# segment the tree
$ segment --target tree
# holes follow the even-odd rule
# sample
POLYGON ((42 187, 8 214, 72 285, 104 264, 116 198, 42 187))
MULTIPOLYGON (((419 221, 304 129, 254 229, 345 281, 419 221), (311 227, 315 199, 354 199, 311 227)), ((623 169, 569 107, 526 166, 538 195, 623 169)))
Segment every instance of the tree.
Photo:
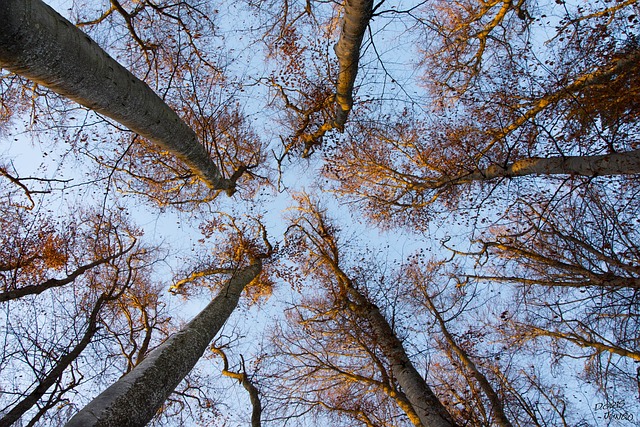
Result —
POLYGON ((188 374, 207 348, 210 342, 220 329, 238 303, 242 291, 260 272, 261 267, 259 262, 241 269, 232 274, 227 286, 220 290, 220 294, 195 318, 179 332, 173 335, 160 346, 146 356, 144 360, 127 374, 103 392, 69 421, 68 426, 113 425, 145 425, 152 419, 156 412, 183 379, 188 374))
POLYGON ((604 194, 594 189, 589 189, 579 197, 568 198, 551 209, 543 206, 529 206, 527 210, 519 212, 518 219, 527 221, 514 228, 495 228, 493 237, 488 235, 479 240, 481 249, 477 255, 482 259, 483 269, 467 276, 472 279, 514 285, 518 287, 517 300, 526 309, 519 313, 506 313, 504 317, 511 327, 504 333, 520 345, 546 339, 556 343, 549 349, 557 357, 581 358, 585 361, 583 378, 596 384, 606 391, 601 378, 612 377, 603 373, 613 368, 617 373, 619 386, 629 386, 634 373, 630 360, 637 360, 638 346, 635 338, 627 332, 637 328, 638 317, 635 312, 637 294, 635 261, 637 252, 634 219, 614 210, 613 206, 623 203, 612 190, 604 194))
POLYGON ((529 16, 526 2, 489 2, 484 4, 467 1, 454 4, 438 2, 430 22, 439 30, 432 35, 436 39, 424 53, 428 80, 424 83, 431 89, 434 108, 404 106, 395 114, 385 111, 378 116, 366 110, 343 145, 329 152, 324 174, 334 180, 339 193, 365 203, 371 220, 418 227, 440 212, 456 207, 472 209, 490 197, 496 200, 504 187, 517 185, 523 194, 540 195, 535 185, 556 186, 567 180, 586 181, 596 176, 638 175, 635 140, 638 130, 637 90, 638 54, 636 35, 628 28, 628 20, 635 20, 634 1, 591 13, 585 8, 560 10, 550 2, 541 6, 538 13, 563 16, 556 34, 549 37, 542 49, 529 35, 541 24, 529 16), (552 50, 560 58, 544 60, 552 50), (514 184, 516 177, 530 177, 514 184))
POLYGON ((62 17, 38 0, 8 0, 0 12, 0 245, 1 424, 57 425, 119 415, 118 424, 190 425, 233 424, 238 405, 229 399, 220 376, 234 377, 249 391, 237 395, 253 408, 253 424, 270 425, 587 425, 624 412, 604 413, 600 406, 620 406, 616 395, 632 395, 637 387, 637 246, 639 118, 638 1, 433 0, 397 3, 348 0, 342 3, 300 0, 270 1, 122 0, 72 3, 62 17), (280 209, 293 200, 289 220, 283 221, 280 209), (209 303, 198 315, 182 312, 209 303), (225 342, 223 356, 210 345, 225 342), (212 361, 223 357, 222 373, 212 361), (180 327, 181 317, 195 319, 180 327))
MULTIPOLYGON (((61 394, 77 385, 73 383, 67 385, 62 382, 63 373, 80 355, 94 337, 98 329, 98 315, 107 302, 117 299, 123 292, 126 288, 118 289, 114 285, 108 292, 100 295, 89 315, 87 323, 86 330, 79 340, 67 353, 60 356, 54 365, 39 382, 33 390, 22 398, 19 402, 0 419, 0 425, 5 426, 11 426, 16 422, 43 397, 53 385, 55 388, 52 398, 57 393, 61 394)), ((30 424, 37 420, 45 411, 61 401, 61 397, 57 396, 48 400, 31 421, 30 424)))
POLYGON ((349 311, 368 324, 369 332, 390 366, 390 370, 404 393, 413 411, 408 411, 411 415, 415 414, 422 425, 451 426, 456 425, 448 412, 417 370, 407 354, 401 341, 397 336, 377 305, 370 301, 342 268, 338 241, 335 235, 335 228, 329 223, 324 214, 311 200, 308 195, 301 195, 300 200, 300 218, 294 220, 289 232, 296 242, 292 244, 297 248, 305 248, 307 259, 301 259, 303 271, 317 269, 326 277, 322 278, 337 287, 334 293, 339 295, 336 304, 349 311))
MULTIPOLYGON (((525 350, 521 344, 516 344, 505 327, 510 318, 518 318, 525 302, 512 298, 512 290, 505 286, 490 287, 466 276, 464 260, 435 260, 423 252, 418 252, 409 257, 402 267, 402 277, 397 280, 406 283, 406 291, 403 296, 415 315, 423 314, 430 319, 422 321, 416 329, 416 333, 425 329, 424 325, 436 324, 428 332, 430 338, 437 343, 432 353, 430 374, 434 379, 448 387, 453 415, 474 425, 553 425, 557 423, 576 425, 587 420, 573 409, 573 404, 567 396, 564 384, 554 384, 553 380, 549 381, 547 363, 554 365, 553 358, 549 361, 544 356, 547 347, 533 345, 525 350)), ((560 366, 552 373, 567 378, 571 376, 571 367, 564 372, 560 366)), ((589 384, 580 379, 582 387, 589 384)), ((571 353, 572 358, 578 353, 571 353)))
POLYGON ((21 379, 5 389, 0 424, 9 426, 20 420, 33 425, 54 408, 63 409, 68 396, 82 388, 90 371, 95 368, 106 379, 112 374, 109 364, 91 366, 85 362, 98 354, 105 359, 118 359, 118 350, 143 358, 152 344, 151 333, 167 322, 158 311, 158 300, 152 296, 157 291, 150 282, 147 271, 155 254, 153 248, 145 247, 138 241, 139 233, 122 218, 97 215, 93 211, 62 225, 38 215, 28 215, 21 207, 13 216, 4 216, 8 226, 3 228, 2 279, 1 301, 6 312, 2 332, 5 349, 1 357, 5 372, 17 371, 21 379), (123 317, 132 321, 137 309, 147 320, 142 337, 137 322, 122 322, 123 317), (127 336, 131 344, 118 342, 120 336, 127 336), (123 301, 136 299, 136 305, 123 301), (98 259, 87 264, 87 259, 98 259), (63 279, 55 278, 62 273, 63 279))
MULTIPOLYGON (((231 253, 226 260, 223 251, 220 255, 220 261, 229 265, 197 272, 176 284, 175 288, 179 290, 189 283, 214 274, 226 274, 228 279, 217 295, 203 310, 178 332, 172 335, 158 347, 151 352, 129 372, 94 399, 68 422, 67 426, 112 425, 146 425, 177 386, 191 371, 236 307, 244 290, 263 273, 263 260, 271 255, 272 247, 263 233, 263 247, 250 237, 244 236, 243 231, 232 222, 231 233, 238 233, 231 236, 228 248, 231 253)), ((259 223, 257 229, 265 231, 259 223)))
POLYGON ((176 155, 190 166, 211 188, 232 192, 239 175, 230 179, 222 177, 218 168, 211 160, 194 133, 152 90, 105 53, 96 43, 48 6, 37 0, 26 3, 18 1, 5 4, 1 18, 5 24, 0 41, 0 66, 25 76, 95 111, 110 117, 176 155))

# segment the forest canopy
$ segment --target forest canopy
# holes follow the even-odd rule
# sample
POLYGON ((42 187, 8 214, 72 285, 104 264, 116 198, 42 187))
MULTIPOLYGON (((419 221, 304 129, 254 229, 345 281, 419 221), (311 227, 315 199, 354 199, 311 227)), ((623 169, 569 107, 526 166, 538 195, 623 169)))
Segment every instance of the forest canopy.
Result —
POLYGON ((636 0, 432 0, 417 1, 221 0, 2 0, 0 14, 0 426, 196 425, 309 426, 633 426, 640 416, 640 9, 636 0))

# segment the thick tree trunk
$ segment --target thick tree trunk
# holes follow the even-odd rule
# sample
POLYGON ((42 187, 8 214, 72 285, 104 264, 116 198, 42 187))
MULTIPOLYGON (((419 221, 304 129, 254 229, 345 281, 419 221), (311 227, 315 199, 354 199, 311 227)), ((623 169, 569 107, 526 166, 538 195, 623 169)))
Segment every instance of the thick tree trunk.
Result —
POLYGON ((373 7, 373 0, 345 0, 340 38, 334 48, 339 65, 338 76, 335 87, 335 110, 332 118, 326 121, 313 133, 300 135, 304 143, 303 158, 309 157, 315 146, 320 144, 325 134, 332 129, 342 132, 353 105, 353 91, 358 68, 362 41, 372 15, 373 7))
POLYGON ((350 280, 347 285, 348 294, 354 300, 350 308, 359 315, 368 320, 374 332, 376 340, 385 356, 390 362, 392 371, 401 388, 414 410, 423 426, 428 427, 452 427, 456 426, 450 415, 412 363, 407 354, 401 342, 377 306, 371 302, 351 285, 350 280))
POLYGON ((531 158, 518 160, 505 166, 494 164, 485 169, 457 177, 440 179, 436 181, 417 183, 414 188, 423 189, 431 189, 440 188, 450 185, 461 185, 479 181, 486 181, 498 178, 508 178, 532 175, 572 175, 590 177, 612 175, 635 175, 640 174, 640 150, 592 156, 573 156, 542 158, 531 158))
POLYGON ((371 17, 373 8, 373 0, 345 0, 343 23, 340 38, 335 47, 335 52, 339 62, 339 73, 336 85, 336 114, 333 126, 339 130, 343 129, 353 104, 353 89, 357 73, 362 41, 371 17))
POLYGON ((211 188, 233 192, 234 182, 223 178, 219 170, 197 138, 195 132, 150 88, 114 60, 92 40, 68 21, 40 0, 2 0, 0 11, 0 66, 25 77, 116 121, 157 144, 183 161, 211 188))
MULTIPOLYGON (((389 363, 394 377, 423 427, 457 427, 456 423, 415 367, 405 350, 403 344, 378 307, 359 291, 347 274, 340 268, 339 257, 339 246, 332 229, 326 222, 323 212, 319 211, 308 197, 301 199, 301 210, 307 212, 311 217, 304 217, 304 222, 310 229, 300 224, 296 224, 310 242, 309 246, 310 264, 321 263, 328 265, 334 275, 338 285, 339 304, 346 303, 348 310, 368 322, 372 330, 371 337, 389 363)), ((408 414, 415 425, 415 419, 408 414)))
POLYGON ((123 377, 99 395, 69 421, 66 427, 117 426, 144 426, 150 421, 167 398, 203 355, 212 340, 236 307, 241 293, 247 284, 257 277, 261 270, 260 260, 250 266, 236 272, 214 300, 206 307, 186 326, 153 351, 128 374, 123 377))

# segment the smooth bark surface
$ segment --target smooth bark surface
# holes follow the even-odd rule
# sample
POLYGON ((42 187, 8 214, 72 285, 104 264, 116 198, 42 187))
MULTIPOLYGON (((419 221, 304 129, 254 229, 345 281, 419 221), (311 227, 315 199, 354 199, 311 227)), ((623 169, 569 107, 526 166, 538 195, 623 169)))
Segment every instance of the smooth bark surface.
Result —
POLYGON ((345 0, 343 21, 340 38, 334 49, 339 63, 339 73, 336 85, 336 116, 333 126, 339 130, 343 129, 353 105, 353 92, 355 80, 357 73, 362 41, 372 14, 373 0, 345 0))
POLYGON ((334 48, 339 65, 338 75, 335 86, 335 108, 333 116, 326 121, 313 132, 300 135, 304 142, 303 158, 309 157, 314 150, 314 146, 318 145, 327 132, 335 128, 342 133, 353 104, 353 90, 357 74, 362 42, 373 12, 373 0, 345 0, 344 7, 344 14, 342 21, 340 38, 334 48))
POLYGON ((483 169, 469 174, 451 178, 443 178, 436 181, 419 183, 415 187, 421 189, 430 189, 439 188, 449 185, 462 185, 477 181, 486 181, 498 178, 508 178, 532 175, 571 175, 591 177, 613 175, 635 175, 640 174, 640 150, 623 152, 592 156, 572 156, 541 158, 531 158, 518 160, 510 164, 503 166, 495 164, 483 169))
POLYGON ((67 427, 114 426, 144 426, 150 421, 164 402, 182 380, 192 369, 204 353, 212 340, 236 307, 243 289, 261 272, 261 263, 258 259, 256 263, 238 271, 231 277, 227 285, 220 291, 219 295, 188 324, 153 351, 138 365, 130 372, 104 391, 77 414, 67 423, 67 427))
POLYGON ((128 71, 112 58, 90 38, 50 7, 39 0, 2 0, 0 11, 0 66, 15 73, 26 77, 92 110, 109 117, 157 144, 183 161, 211 188, 233 192, 234 181, 223 178, 218 168, 197 138, 196 134, 151 88, 128 71))
POLYGON ((349 296, 356 302, 350 306, 356 312, 368 320, 373 330, 378 343, 385 356, 390 362, 392 371, 395 377, 422 424, 426 427, 452 427, 457 426, 445 408, 417 370, 406 353, 404 347, 387 321, 376 305, 370 302, 359 292, 349 285, 349 296))
MULTIPOLYGON (((308 208, 304 209, 311 214, 312 219, 304 218, 306 224, 311 225, 312 231, 298 224, 299 228, 312 243, 313 249, 311 251, 320 263, 326 263, 337 280, 340 289, 338 293, 343 300, 340 304, 346 304, 347 308, 357 316, 367 321, 371 328, 373 339, 390 365, 393 375, 422 426, 427 427, 457 427, 456 423, 415 367, 406 352, 402 342, 376 304, 370 301, 357 287, 348 275, 342 270, 339 260, 339 246, 331 228, 326 222, 322 212, 318 211, 311 201, 307 198, 308 208)), ((406 412, 413 423, 417 425, 411 413, 406 412)))

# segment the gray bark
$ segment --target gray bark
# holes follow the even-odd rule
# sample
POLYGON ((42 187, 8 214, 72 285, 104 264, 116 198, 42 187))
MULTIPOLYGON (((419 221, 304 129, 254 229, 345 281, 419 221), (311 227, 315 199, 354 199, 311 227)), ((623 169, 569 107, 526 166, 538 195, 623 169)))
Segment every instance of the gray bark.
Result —
POLYGON ((427 179, 415 185, 415 189, 433 189, 440 188, 450 185, 458 185, 467 184, 478 181, 487 181, 498 178, 509 178, 533 175, 570 175, 590 177, 613 175, 635 175, 640 174, 640 150, 592 156, 572 156, 541 158, 530 158, 518 160, 505 166, 495 164, 481 170, 461 176, 441 179, 431 181, 427 179))
POLYGON ((304 142, 303 158, 307 158, 314 150, 314 146, 319 145, 327 132, 335 128, 342 133, 353 104, 353 91, 358 69, 362 41, 373 12, 373 0, 345 0, 344 11, 340 37, 334 49, 339 63, 338 77, 336 81, 335 98, 335 109, 333 117, 321 125, 315 132, 308 134, 302 134, 301 137, 304 142))
POLYGON ((187 164, 210 188, 233 192, 234 181, 223 178, 218 168, 204 148, 199 142, 195 133, 151 88, 128 71, 112 58, 84 33, 40 0, 2 0, 0 11, 0 66, 15 73, 23 76, 120 123, 172 153, 187 164))
POLYGON ((412 407, 420 422, 425 427, 457 427, 456 423, 415 367, 406 352, 402 343, 391 326, 378 307, 359 291, 347 274, 340 268, 338 243, 330 228, 325 222, 324 214, 313 205, 308 197, 303 203, 301 208, 311 214, 314 218, 305 218, 305 222, 311 227, 312 231, 300 224, 296 224, 311 242, 314 249, 309 248, 309 254, 313 257, 318 257, 317 261, 328 264, 338 280, 340 304, 346 303, 348 310, 368 322, 372 330, 372 338, 379 347, 382 353, 388 361, 395 379, 412 407))
POLYGON ((392 372, 422 424, 426 427, 456 427, 455 423, 446 409, 417 370, 408 356, 402 344, 384 316, 376 305, 372 303, 348 282, 347 289, 350 297, 355 301, 350 308, 363 317, 368 320, 374 332, 376 340, 385 356, 390 361, 392 372))
POLYGON ((353 104, 353 89, 357 73, 362 41, 371 17, 373 8, 373 0, 345 0, 343 21, 340 38, 335 47, 335 52, 339 62, 339 73, 336 85, 336 116, 333 126, 339 130, 343 129, 353 104))
POLYGON ((152 352, 130 372, 104 391, 71 419, 65 426, 70 427, 86 427, 111 426, 115 427, 144 426, 151 420, 163 403, 203 355, 212 340, 231 314, 237 305, 242 291, 261 271, 261 263, 258 259, 255 264, 237 271, 212 302, 199 313, 193 320, 152 352))
POLYGON ((608 175, 640 174, 640 150, 593 156, 573 156, 542 158, 532 158, 519 160, 505 167, 494 165, 482 172, 485 179, 491 179, 497 177, 512 177, 530 175, 577 175, 590 177, 608 175))

